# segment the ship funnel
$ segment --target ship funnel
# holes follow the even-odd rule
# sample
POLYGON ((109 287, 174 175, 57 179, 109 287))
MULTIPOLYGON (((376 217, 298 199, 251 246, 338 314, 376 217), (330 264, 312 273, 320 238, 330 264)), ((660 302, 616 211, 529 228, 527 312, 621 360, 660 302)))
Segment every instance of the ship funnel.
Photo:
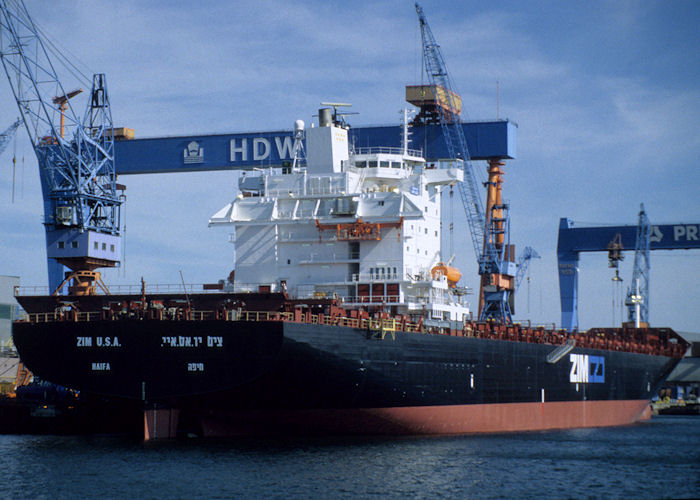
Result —
POLYGON ((330 108, 320 108, 319 111, 319 127, 330 127, 333 122, 333 117, 332 112, 330 108))

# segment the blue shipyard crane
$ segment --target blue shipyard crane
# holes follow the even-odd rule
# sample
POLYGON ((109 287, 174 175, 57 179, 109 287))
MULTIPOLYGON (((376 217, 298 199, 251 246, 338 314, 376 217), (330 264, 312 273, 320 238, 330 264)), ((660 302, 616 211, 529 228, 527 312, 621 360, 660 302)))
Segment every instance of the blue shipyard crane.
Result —
MULTIPOLYGON (((0 0, 0 58, 37 158, 44 199, 44 220, 49 271, 49 287, 59 294, 70 281, 69 294, 94 294, 96 284, 103 287, 97 268, 118 266, 120 251, 119 217, 121 200, 117 192, 111 111, 104 74, 95 74, 92 79, 87 108, 82 118, 75 110, 71 100, 82 90, 65 91, 53 61, 63 64, 74 76, 77 70, 33 22, 22 0, 0 0), (72 271, 64 274, 64 266, 72 271)), ((89 79, 82 77, 89 86, 89 79)))
POLYGON ((453 88, 441 50, 432 33, 422 8, 416 2, 415 7, 419 18, 423 51, 424 69, 431 85, 407 88, 407 97, 411 91, 418 92, 419 98, 409 102, 433 103, 429 105, 421 105, 421 116, 426 122, 437 121, 441 126, 449 157, 463 160, 464 181, 458 184, 458 188, 467 219, 481 278, 479 308, 479 319, 508 323, 512 322, 510 301, 514 289, 515 263, 509 233, 509 207, 501 199, 502 171, 500 167, 504 164, 497 160, 489 161, 489 179, 487 183, 487 202, 485 211, 478 190, 478 185, 470 159, 469 150, 460 120, 461 99, 453 88))

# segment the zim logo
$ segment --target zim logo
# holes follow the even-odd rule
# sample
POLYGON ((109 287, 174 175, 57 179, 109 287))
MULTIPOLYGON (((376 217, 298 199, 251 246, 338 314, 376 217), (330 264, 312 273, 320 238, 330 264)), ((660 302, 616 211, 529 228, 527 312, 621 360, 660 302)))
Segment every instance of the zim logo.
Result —
POLYGON ((605 383, 605 360, 603 356, 592 356, 580 354, 570 354, 571 369, 570 374, 570 383, 605 383))

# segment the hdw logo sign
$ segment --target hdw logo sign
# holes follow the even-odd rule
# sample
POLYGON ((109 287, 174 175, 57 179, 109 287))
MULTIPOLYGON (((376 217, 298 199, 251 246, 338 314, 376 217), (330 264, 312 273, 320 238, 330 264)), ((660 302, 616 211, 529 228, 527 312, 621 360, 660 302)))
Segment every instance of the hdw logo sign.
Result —
POLYGON ((605 359, 601 356, 592 356, 581 354, 570 354, 571 369, 570 372, 570 383, 605 383, 605 359))

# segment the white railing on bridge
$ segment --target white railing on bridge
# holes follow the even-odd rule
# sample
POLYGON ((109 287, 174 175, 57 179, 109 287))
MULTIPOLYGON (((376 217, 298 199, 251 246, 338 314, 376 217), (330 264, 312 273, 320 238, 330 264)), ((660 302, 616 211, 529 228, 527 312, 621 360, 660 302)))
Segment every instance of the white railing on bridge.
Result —
POLYGON ((422 150, 412 149, 408 149, 404 151, 404 148, 399 147, 374 146, 376 147, 363 147, 355 148, 354 153, 357 155, 371 155, 382 154, 403 155, 405 152, 408 156, 417 157, 422 157, 422 150))

